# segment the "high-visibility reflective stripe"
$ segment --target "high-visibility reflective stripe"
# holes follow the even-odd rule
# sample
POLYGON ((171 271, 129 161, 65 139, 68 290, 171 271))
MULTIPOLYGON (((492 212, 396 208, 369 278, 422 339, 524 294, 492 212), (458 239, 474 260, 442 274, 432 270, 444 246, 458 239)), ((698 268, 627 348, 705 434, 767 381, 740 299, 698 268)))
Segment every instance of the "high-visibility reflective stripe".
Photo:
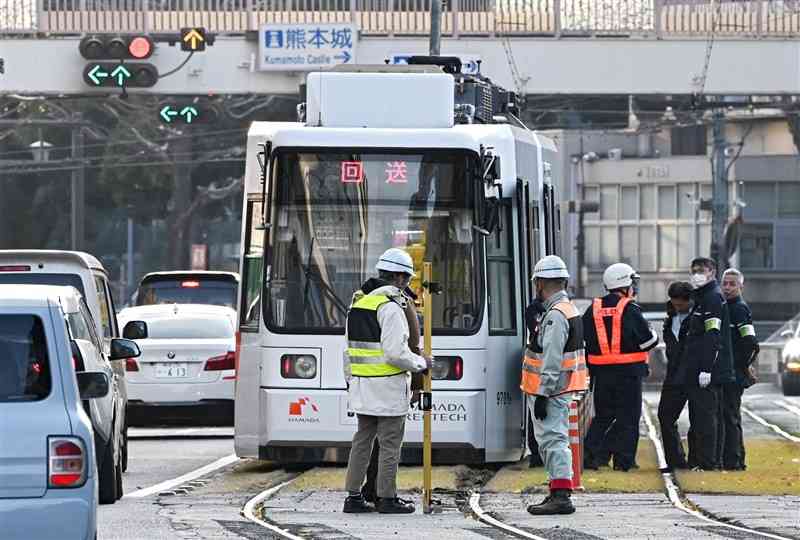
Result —
POLYGON ((382 364, 355 364, 351 365, 351 375, 358 377, 378 377, 389 376, 404 373, 404 370, 388 364, 380 363, 382 364))
POLYGON ((371 350, 349 349, 348 348, 347 353, 350 359, 351 364, 369 364, 386 363, 383 351, 379 350, 371 350))
POLYGON ((613 355, 588 355, 588 361, 590 364, 599 365, 624 364, 642 362, 647 362, 649 358, 648 352, 636 352, 613 355))
POLYGON ((358 341, 352 340, 348 340, 348 349, 362 349, 381 350, 381 344, 378 342, 358 341))
POLYGON ((705 320, 704 326, 706 332, 713 330, 721 330, 721 318, 710 318, 705 320))
POLYGON ((749 325, 744 325, 739 328, 739 332, 741 337, 752 336, 756 336, 754 328, 755 327, 751 324, 747 324, 749 325))

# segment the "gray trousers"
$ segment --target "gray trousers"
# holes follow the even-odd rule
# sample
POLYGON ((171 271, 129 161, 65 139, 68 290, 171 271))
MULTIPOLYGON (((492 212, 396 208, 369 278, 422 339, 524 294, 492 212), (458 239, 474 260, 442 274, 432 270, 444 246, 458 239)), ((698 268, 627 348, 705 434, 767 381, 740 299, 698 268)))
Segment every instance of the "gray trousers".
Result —
POLYGON ((355 493, 361 490, 369 463, 374 441, 377 435, 380 448, 378 470, 376 485, 377 496, 381 498, 396 498, 396 477, 400 459, 406 416, 375 416, 358 414, 358 429, 354 436, 349 456, 346 480, 346 488, 348 492, 355 493))
POLYGON ((533 423, 535 437, 539 447, 539 453, 544 463, 550 481, 565 480, 572 480, 572 456, 569 439, 569 405, 573 398, 572 393, 547 398, 547 417, 543 420, 537 420, 534 415, 534 408, 535 396, 529 396, 528 400, 529 410, 533 423))

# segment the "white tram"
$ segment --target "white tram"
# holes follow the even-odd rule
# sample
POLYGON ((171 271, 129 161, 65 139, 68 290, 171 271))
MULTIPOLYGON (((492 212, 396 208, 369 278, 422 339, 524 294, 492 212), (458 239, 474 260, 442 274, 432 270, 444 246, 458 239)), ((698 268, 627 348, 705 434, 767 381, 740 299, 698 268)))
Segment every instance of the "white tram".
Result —
MULTIPOLYGON (((523 313, 532 296, 529 272, 539 257, 555 252, 559 232, 557 149, 552 141, 513 122, 514 95, 492 86, 486 78, 462 76, 452 64, 437 58, 444 65, 368 66, 309 74, 304 123, 255 122, 248 133, 239 307, 240 325, 235 413, 236 455, 285 462, 346 461, 357 420, 349 412, 342 362, 345 347, 344 326, 351 295, 371 275, 379 254, 389 247, 406 248, 419 268, 429 260, 441 293, 433 297, 433 463, 507 462, 522 457, 525 438, 525 406, 519 388, 521 358, 526 334, 523 313)), ((417 461, 421 456, 422 412, 412 411, 406 429, 404 460, 417 461)))

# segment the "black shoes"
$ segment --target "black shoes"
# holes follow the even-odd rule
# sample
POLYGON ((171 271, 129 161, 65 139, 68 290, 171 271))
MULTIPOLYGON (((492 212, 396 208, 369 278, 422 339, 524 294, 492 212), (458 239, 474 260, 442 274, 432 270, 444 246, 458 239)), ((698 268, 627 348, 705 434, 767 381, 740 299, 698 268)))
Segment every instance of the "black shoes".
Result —
POLYGON ((378 512, 384 514, 409 514, 415 512, 415 506, 409 501, 404 500, 397 497, 392 498, 378 498, 376 506, 378 512))
POLYGON ((528 506, 527 511, 532 515, 556 515, 571 514, 575 512, 575 508, 571 501, 571 490, 563 489, 555 489, 540 503, 528 506))
POLYGON ((362 487, 361 494, 365 501, 372 504, 376 504, 378 499, 377 494, 375 491, 363 489, 362 487))
POLYGON ((374 512, 375 509, 368 503, 362 495, 349 495, 345 501, 343 511, 345 513, 369 513, 374 512))
POLYGON ((640 468, 638 465, 634 463, 630 465, 624 464, 620 464, 614 463, 613 470, 618 471, 627 472, 631 470, 635 470, 640 468))

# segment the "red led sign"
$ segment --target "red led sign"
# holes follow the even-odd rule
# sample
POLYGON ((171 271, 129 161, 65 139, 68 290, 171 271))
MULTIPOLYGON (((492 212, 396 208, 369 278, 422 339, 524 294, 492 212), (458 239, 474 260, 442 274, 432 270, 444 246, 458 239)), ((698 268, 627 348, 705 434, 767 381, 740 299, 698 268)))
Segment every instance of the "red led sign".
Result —
POLYGON ((386 175, 386 183, 408 183, 407 174, 407 165, 405 161, 395 161, 393 162, 387 162, 385 171, 386 175))
POLYGON ((359 161, 343 161, 341 164, 341 183, 361 183, 363 180, 363 164, 359 161))

